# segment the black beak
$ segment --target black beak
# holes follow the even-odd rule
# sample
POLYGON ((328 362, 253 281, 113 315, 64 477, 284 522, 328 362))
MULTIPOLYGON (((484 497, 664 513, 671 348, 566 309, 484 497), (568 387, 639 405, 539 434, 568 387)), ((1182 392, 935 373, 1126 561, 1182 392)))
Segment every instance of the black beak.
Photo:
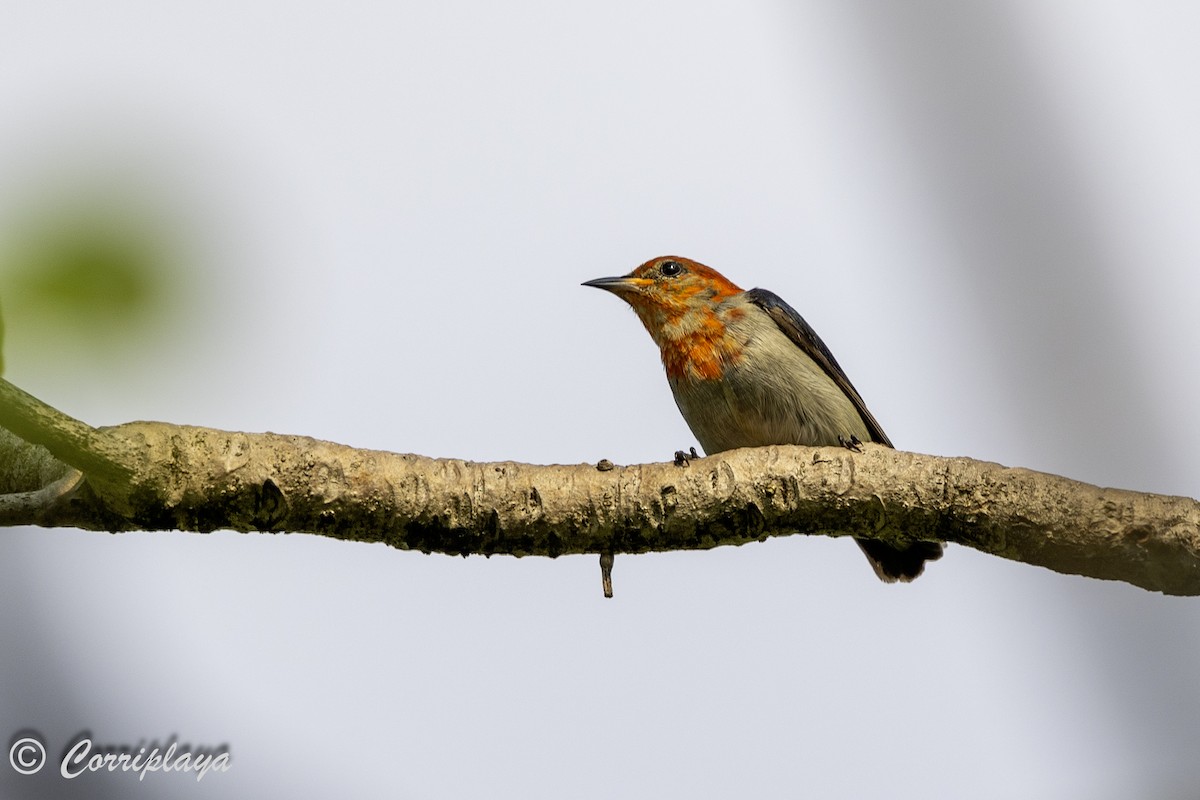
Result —
POLYGON ((612 292, 619 293, 623 291, 626 292, 637 289, 638 285, 628 276, 623 276, 619 277, 604 277, 591 280, 582 283, 581 285, 591 287, 598 288, 612 292))
POLYGON ((618 277, 603 277, 584 282, 580 285, 599 288, 603 289, 607 289, 614 285, 622 282, 622 278, 618 277))

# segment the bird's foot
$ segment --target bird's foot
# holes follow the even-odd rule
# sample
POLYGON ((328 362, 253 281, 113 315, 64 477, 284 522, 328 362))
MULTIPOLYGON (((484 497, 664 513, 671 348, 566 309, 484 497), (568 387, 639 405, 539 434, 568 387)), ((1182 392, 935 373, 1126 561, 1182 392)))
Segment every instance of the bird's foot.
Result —
POLYGON ((694 446, 689 448, 689 451, 677 450, 674 455, 674 462, 675 466, 684 467, 689 466, 691 460, 700 458, 694 446))
POLYGON ((860 453, 863 452, 862 443, 855 435, 851 435, 848 439, 840 435, 839 434, 838 439, 839 444, 847 449, 860 453))

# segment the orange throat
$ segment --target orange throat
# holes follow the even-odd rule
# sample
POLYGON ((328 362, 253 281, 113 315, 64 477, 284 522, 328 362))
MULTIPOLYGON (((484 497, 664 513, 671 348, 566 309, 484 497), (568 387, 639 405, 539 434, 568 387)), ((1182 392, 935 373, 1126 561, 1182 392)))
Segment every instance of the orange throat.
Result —
POLYGON ((632 307, 659 348, 667 377, 673 381, 703 381, 721 379, 728 368, 741 360, 740 346, 730 334, 729 324, 745 316, 744 308, 724 306, 723 302, 742 290, 722 278, 720 285, 714 281, 677 288, 673 292, 634 293, 624 298, 632 307))
POLYGON ((711 341, 697 335, 692 335, 680 341, 660 348, 663 365, 669 378, 673 380, 717 380, 723 375, 725 362, 722 351, 711 341))
POLYGON ((715 314, 708 313, 701 315, 688 315, 670 320, 657 331, 651 330, 652 335, 659 345, 662 361, 668 377, 674 381, 683 380, 696 381, 721 379, 728 368, 740 361, 740 353, 730 340, 725 323, 715 314))

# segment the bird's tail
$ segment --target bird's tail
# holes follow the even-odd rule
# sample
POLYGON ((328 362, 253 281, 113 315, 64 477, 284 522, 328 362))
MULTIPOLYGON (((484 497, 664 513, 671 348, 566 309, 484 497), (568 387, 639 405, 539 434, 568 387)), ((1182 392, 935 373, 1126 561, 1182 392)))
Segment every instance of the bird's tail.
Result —
POLYGON ((925 562, 939 559, 943 554, 942 543, 921 541, 915 542, 905 549, 899 549, 883 542, 856 538, 855 540, 866 556, 875 572, 881 580, 888 583, 903 582, 911 582, 923 572, 925 562))

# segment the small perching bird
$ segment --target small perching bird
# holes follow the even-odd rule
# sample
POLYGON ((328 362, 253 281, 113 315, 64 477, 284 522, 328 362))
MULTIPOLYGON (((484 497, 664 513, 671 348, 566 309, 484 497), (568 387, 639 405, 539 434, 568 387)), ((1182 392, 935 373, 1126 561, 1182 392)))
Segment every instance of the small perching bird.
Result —
MULTIPOLYGON (((893 446, 824 343, 795 310, 775 294, 761 288, 744 291, 708 266, 679 256, 666 256, 648 261, 626 276, 594 279, 583 284, 615 293, 633 308, 657 345, 678 408, 707 455, 735 448, 783 444, 818 446, 871 442, 893 446)), ((942 545, 935 542, 916 542, 903 550, 879 541, 856 539, 878 576, 885 582, 910 581, 921 574, 925 562, 942 557, 942 545)))

